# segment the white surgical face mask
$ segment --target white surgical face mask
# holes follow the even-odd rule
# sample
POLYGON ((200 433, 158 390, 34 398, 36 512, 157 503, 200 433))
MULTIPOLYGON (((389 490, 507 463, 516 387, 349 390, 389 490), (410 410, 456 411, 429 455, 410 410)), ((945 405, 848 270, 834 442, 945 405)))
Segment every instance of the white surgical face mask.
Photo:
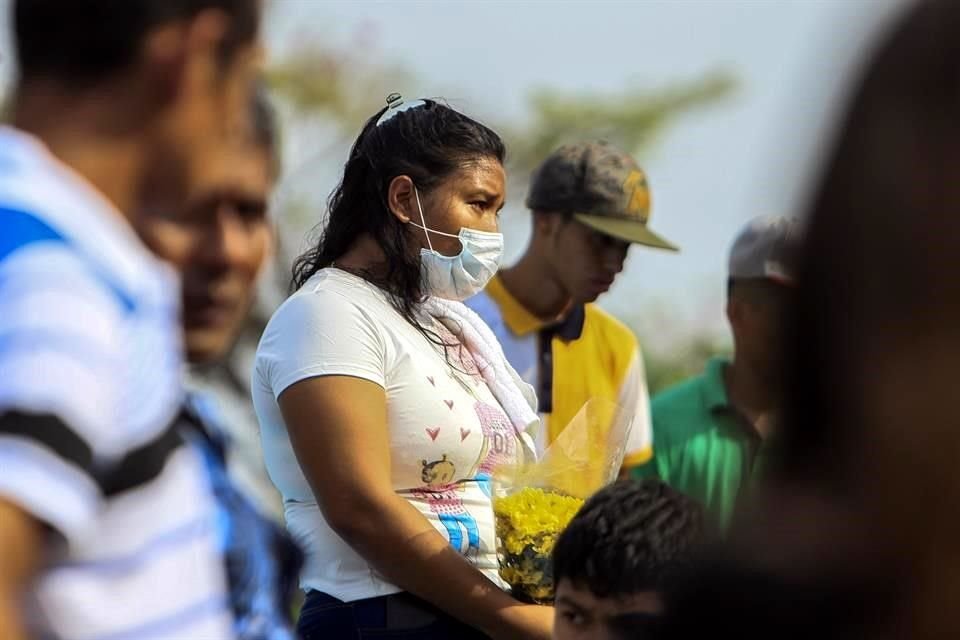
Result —
POLYGON ((427 284, 429 294, 441 298, 458 301, 462 301, 481 291, 498 270, 503 251, 503 234, 493 233, 464 228, 456 235, 433 230, 427 227, 420 202, 418 192, 415 187, 415 196, 422 224, 410 223, 414 226, 424 230, 429 248, 421 249, 421 269, 427 284), (430 239, 430 233, 458 238, 461 244, 460 254, 453 256, 446 256, 433 249, 430 239))

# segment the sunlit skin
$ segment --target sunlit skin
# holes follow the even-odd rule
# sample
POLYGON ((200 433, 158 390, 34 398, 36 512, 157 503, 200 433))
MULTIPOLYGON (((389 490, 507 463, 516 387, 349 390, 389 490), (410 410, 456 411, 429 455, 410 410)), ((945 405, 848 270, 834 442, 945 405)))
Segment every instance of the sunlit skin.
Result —
POLYGON ((546 212, 534 211, 534 228, 529 248, 517 264, 500 272, 506 289, 521 298, 525 306, 537 316, 546 319, 560 317, 573 306, 593 302, 610 288, 622 270, 630 247, 629 243, 596 231, 573 218, 558 212, 546 212))
MULTIPOLYGON (((403 175, 395 177, 388 188, 387 201, 390 212, 406 227, 410 255, 419 255, 421 248, 431 247, 443 255, 452 256, 459 254, 462 249, 460 240, 431 232, 428 241, 426 232, 411 223, 455 236, 464 228, 487 232, 499 231, 499 214, 505 203, 506 176, 502 165, 495 159, 481 157, 464 163, 429 190, 419 190, 409 176, 403 175), (421 221, 421 207, 426 224, 421 221), (416 203, 419 195, 420 209, 416 203)), ((335 262, 338 267, 350 270, 375 270, 383 259, 383 251, 369 235, 365 234, 358 238, 352 247, 335 262)))
POLYGON ((652 591, 645 591, 625 596, 598 597, 585 587, 581 587, 567 579, 561 579, 557 585, 555 607, 554 640, 614 640, 618 637, 611 628, 612 621, 618 617, 627 614, 639 614, 658 615, 663 612, 663 604, 658 594, 652 591))
MULTIPOLYGON (((461 166, 450 176, 428 192, 418 189, 415 194, 410 179, 404 176, 396 178, 396 198, 390 202, 392 211, 402 222, 411 222, 428 228, 455 236, 464 228, 487 232, 497 232, 499 228, 499 214, 505 203, 505 191, 506 177, 503 167, 496 159, 482 158, 461 166), (417 205, 417 194, 423 213, 423 220, 417 205)), ((462 250, 458 238, 433 233, 429 233, 429 243, 425 231, 410 224, 409 231, 416 249, 432 247, 441 254, 449 256, 456 255, 462 250)))
POLYGON ((273 249, 274 231, 267 214, 267 200, 273 182, 269 150, 250 144, 239 146, 226 158, 219 175, 197 190, 184 210, 166 215, 143 216, 138 229, 145 242, 159 256, 170 263, 182 274, 184 338, 188 359, 191 363, 201 364, 222 358, 234 343, 252 303, 257 277, 273 249))
POLYGON ((572 304, 582 304, 593 302, 602 294, 608 291, 623 268, 631 244, 596 231, 574 219, 565 219, 555 215, 543 224, 548 229, 545 240, 552 244, 552 250, 547 255, 548 262, 552 268, 553 278, 572 304))

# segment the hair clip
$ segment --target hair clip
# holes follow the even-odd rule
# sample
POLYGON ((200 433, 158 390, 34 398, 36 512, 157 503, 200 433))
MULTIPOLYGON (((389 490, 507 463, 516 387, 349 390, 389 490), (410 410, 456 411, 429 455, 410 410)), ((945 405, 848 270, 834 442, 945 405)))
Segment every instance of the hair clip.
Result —
POLYGON ((392 93, 387 96, 386 101, 388 106, 386 110, 378 119, 375 126, 378 127, 400 113, 407 110, 426 105, 425 101, 421 99, 403 102, 401 94, 397 93, 392 93))

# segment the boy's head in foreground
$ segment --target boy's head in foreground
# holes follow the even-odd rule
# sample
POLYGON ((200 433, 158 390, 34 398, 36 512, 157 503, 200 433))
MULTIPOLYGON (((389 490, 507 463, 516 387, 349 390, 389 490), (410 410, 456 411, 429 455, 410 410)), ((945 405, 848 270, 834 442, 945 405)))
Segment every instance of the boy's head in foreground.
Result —
POLYGON ((641 481, 622 481, 606 487, 588 500, 560 537, 554 551, 554 575, 556 583, 556 615, 554 638, 560 640, 584 638, 599 640, 618 637, 625 618, 642 625, 644 619, 653 622, 663 611, 661 592, 674 577, 691 551, 701 542, 704 535, 704 521, 702 509, 696 502, 658 480, 649 479, 641 481))

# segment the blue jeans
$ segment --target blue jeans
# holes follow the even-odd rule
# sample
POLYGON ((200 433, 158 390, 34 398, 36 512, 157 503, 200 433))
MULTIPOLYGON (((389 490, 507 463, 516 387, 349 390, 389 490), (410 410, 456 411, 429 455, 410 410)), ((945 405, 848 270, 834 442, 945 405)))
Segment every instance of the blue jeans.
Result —
POLYGON ((387 640, 394 639, 415 640, 483 640, 486 636, 469 626, 445 614, 426 602, 407 593, 403 593, 356 601, 347 603, 319 591, 310 591, 307 595, 297 625, 297 630, 303 640, 361 640, 374 639, 387 640))

